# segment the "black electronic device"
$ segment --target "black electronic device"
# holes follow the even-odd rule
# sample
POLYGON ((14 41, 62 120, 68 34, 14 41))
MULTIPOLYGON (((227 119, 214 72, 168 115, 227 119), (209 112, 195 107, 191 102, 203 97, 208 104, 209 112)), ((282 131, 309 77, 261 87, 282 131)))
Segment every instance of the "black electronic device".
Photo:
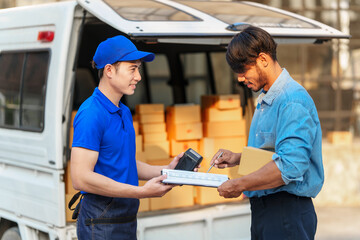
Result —
POLYGON ((180 170, 193 171, 201 162, 203 158, 203 157, 191 148, 189 148, 180 159, 178 164, 177 164, 175 168, 176 170, 180 170))

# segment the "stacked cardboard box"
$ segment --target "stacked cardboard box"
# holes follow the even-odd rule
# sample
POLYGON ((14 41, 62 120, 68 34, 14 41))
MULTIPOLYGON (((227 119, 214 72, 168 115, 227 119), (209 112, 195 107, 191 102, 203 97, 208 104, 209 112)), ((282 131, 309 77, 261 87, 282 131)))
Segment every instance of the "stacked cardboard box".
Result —
MULTIPOLYGON (((206 171, 210 166, 210 162, 215 153, 222 148, 236 152, 241 152, 244 146, 246 146, 246 128, 245 121, 242 117, 242 109, 240 103, 240 95, 207 95, 201 97, 202 116, 204 133, 204 137, 200 142, 200 153, 204 158, 199 171, 206 171)), ((210 204, 229 201, 236 201, 240 198, 230 199, 225 199, 219 196, 217 189, 198 187, 197 186, 196 203, 201 204, 210 204)), ((241 177, 237 173, 237 166, 233 169, 220 169, 212 168, 211 173, 225 174, 232 178, 241 177)))
POLYGON ((136 114, 139 120, 140 132, 143 137, 143 147, 146 157, 147 161, 169 158, 169 142, 167 137, 167 133, 165 127, 165 119, 164 104, 141 104, 136 106, 136 114))
MULTIPOLYGON (((72 214, 73 212, 69 210, 68 205, 69 202, 73 196, 73 195, 77 193, 77 190, 74 189, 72 185, 72 182, 70 174, 70 161, 67 162, 67 167, 66 167, 64 176, 65 184, 65 200, 66 206, 65 204, 66 214, 66 221, 68 222, 72 222, 76 221, 72 219, 72 214)), ((72 111, 71 118, 70 128, 69 135, 69 146, 71 149, 73 139, 73 135, 74 131, 73 125, 74 119, 76 115, 77 111, 72 111)), ((73 207, 75 207, 77 203, 78 202, 76 202, 73 207)))
MULTIPOLYGON (((68 204, 71 199, 78 191, 73 188, 70 173, 70 161, 68 161, 67 166, 65 170, 65 197, 66 221, 68 222, 72 222, 76 221, 72 219, 72 217, 73 211, 72 211, 68 208, 68 204)), ((77 203, 77 202, 72 206, 75 207, 77 203)))
POLYGON ((203 134, 201 119, 201 111, 199 105, 189 104, 185 104, 181 105, 176 105, 168 107, 166 113, 166 121, 167 129, 169 136, 170 144, 170 155, 175 156, 182 152, 186 151, 188 148, 192 148, 196 151, 200 150, 199 149, 199 140, 202 138, 203 134))
POLYGON ((71 118, 70 128, 69 137, 69 146, 71 149, 73 138, 74 130, 73 125, 75 116, 76 116, 77 111, 72 111, 71 118))
POLYGON ((134 130, 135 130, 136 147, 136 152, 143 152, 143 136, 144 135, 140 134, 139 126, 139 122, 135 120, 136 121, 133 121, 134 130))
POLYGON ((335 145, 351 145, 353 141, 353 136, 351 132, 349 131, 332 131, 327 133, 327 140, 331 143, 335 145))
POLYGON ((240 164, 238 169, 238 173, 240 176, 244 176, 256 171, 271 161, 272 161, 272 157, 274 153, 274 152, 252 147, 244 147, 243 151, 242 152, 240 164))
MULTIPOLYGON (((143 198, 138 200, 140 201, 139 210, 137 211, 142 212, 149 211, 150 209, 150 199, 148 198, 143 198)), ((146 182, 147 181, 140 180, 139 182, 139 186, 144 186, 146 182)))
MULTIPOLYGON (((175 187, 162 197, 160 198, 151 198, 149 199, 150 203, 150 207, 149 207, 151 211, 167 209, 185 207, 193 206, 194 204, 194 186, 184 185, 182 186, 177 186, 175 187)), ((150 163, 153 165, 167 165, 174 159, 170 158, 172 159, 155 160, 150 163)))

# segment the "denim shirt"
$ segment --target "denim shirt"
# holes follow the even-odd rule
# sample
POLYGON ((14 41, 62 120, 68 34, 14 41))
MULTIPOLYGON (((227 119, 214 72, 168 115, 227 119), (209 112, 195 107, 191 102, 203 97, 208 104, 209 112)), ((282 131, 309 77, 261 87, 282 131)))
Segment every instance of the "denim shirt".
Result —
POLYGON ((276 192, 285 191, 299 196, 314 197, 320 192, 324 181, 324 173, 322 159, 322 137, 321 128, 315 105, 312 99, 304 88, 294 80, 293 80, 285 68, 265 95, 264 92, 260 94, 257 100, 257 106, 251 124, 248 142, 248 146, 274 151, 272 159, 276 164, 280 171, 285 185, 267 190, 249 191, 243 193, 250 197, 258 197, 271 194, 276 192))

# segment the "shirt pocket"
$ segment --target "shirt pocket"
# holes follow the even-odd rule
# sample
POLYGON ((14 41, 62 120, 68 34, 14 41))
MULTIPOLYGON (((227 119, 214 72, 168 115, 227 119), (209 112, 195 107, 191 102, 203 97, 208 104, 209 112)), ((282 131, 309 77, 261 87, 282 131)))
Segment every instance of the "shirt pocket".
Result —
POLYGON ((263 149, 265 149, 273 151, 275 150, 275 137, 274 133, 268 132, 261 132, 257 133, 255 138, 256 146, 257 147, 263 149))

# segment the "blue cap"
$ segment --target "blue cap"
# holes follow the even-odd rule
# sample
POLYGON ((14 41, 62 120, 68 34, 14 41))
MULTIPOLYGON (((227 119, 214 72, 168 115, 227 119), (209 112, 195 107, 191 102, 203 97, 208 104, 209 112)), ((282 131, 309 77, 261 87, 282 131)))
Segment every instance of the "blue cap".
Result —
POLYGON ((126 61, 141 60, 147 62, 153 61, 156 56, 152 53, 148 52, 138 51, 136 47, 130 40, 123 36, 119 35, 108 39, 100 43, 97 49, 93 58, 97 69, 102 69, 108 64, 112 64, 118 61, 126 61))

